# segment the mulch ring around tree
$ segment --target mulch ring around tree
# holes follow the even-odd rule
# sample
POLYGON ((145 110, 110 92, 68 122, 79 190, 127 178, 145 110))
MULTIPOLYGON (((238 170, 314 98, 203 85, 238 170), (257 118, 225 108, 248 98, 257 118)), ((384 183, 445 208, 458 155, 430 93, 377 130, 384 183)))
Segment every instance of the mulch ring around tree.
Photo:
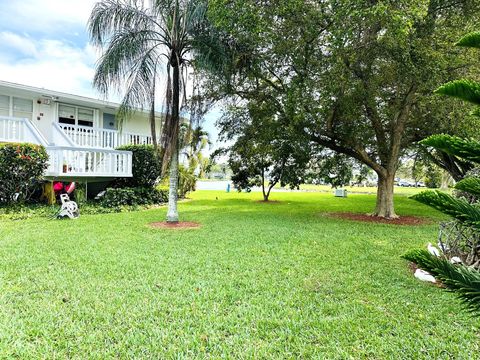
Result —
POLYGON ((373 216, 368 214, 356 213, 331 213, 327 216, 343 219, 357 221, 361 222, 376 223, 396 225, 415 226, 428 224, 432 224, 434 222, 432 220, 424 217, 410 216, 401 216, 398 218, 392 219, 388 219, 380 217, 373 216))
POLYGON ((193 229, 200 228, 202 224, 195 222, 191 222, 181 221, 179 222, 174 223, 164 222, 156 222, 148 224, 148 226, 152 228, 173 229, 193 229))

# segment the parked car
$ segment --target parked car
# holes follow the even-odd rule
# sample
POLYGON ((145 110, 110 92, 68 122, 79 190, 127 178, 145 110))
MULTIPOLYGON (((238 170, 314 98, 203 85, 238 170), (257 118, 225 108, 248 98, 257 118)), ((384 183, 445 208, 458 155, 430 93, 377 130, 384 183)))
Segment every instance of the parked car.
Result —
MULTIPOLYGON (((415 187, 416 185, 415 183, 410 181, 400 179, 397 183, 398 186, 405 187, 415 187)), ((418 186, 420 186, 419 183, 417 183, 417 185, 418 186)))
POLYGON ((397 183, 398 186, 403 187, 411 187, 412 185, 412 183, 406 180, 399 180, 397 183))

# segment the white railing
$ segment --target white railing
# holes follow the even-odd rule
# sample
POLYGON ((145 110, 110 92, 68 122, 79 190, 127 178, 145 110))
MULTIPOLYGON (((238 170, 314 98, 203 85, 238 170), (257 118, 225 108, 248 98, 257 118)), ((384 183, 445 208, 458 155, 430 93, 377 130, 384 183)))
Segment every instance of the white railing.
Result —
POLYGON ((132 144, 152 144, 152 140, 151 136, 119 131, 85 126, 62 124, 57 124, 73 142, 78 146, 85 147, 108 148, 114 149, 120 146, 132 144))
POLYGON ((60 146, 71 147, 75 147, 76 145, 73 141, 65 132, 59 125, 58 123, 54 122, 52 124, 51 134, 52 146, 60 146))
POLYGON ((109 150, 72 147, 55 147, 47 147, 47 152, 49 156, 49 166, 46 172, 45 176, 63 177, 61 176, 74 177, 132 177, 132 152, 128 151, 109 150))
POLYGON ((39 131, 28 119, 11 117, 0 116, 0 142, 26 142, 43 145, 47 145, 47 141, 39 131))

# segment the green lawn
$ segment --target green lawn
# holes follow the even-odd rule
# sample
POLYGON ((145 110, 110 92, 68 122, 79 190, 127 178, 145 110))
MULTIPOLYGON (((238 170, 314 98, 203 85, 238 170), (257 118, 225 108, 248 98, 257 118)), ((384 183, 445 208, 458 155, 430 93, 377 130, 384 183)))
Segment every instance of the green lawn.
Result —
MULTIPOLYGON (((471 359, 480 357, 479 321, 462 311, 452 294, 416 280, 400 257, 406 250, 436 241, 437 224, 413 227, 367 224, 334 219, 325 214, 334 211, 370 212, 376 198, 368 195, 355 195, 342 199, 319 193, 274 193, 272 197, 277 203, 258 203, 259 193, 198 192, 180 206, 182 220, 200 221, 204 227, 194 230, 154 230, 146 224, 165 218, 165 208, 138 212, 84 216, 74 221, 60 221, 37 218, 21 221, 1 220, 0 228, 0 358, 83 358, 94 359, 117 358, 220 358, 419 359, 471 359)), ((439 214, 403 196, 396 199, 398 213, 441 218, 439 214)))

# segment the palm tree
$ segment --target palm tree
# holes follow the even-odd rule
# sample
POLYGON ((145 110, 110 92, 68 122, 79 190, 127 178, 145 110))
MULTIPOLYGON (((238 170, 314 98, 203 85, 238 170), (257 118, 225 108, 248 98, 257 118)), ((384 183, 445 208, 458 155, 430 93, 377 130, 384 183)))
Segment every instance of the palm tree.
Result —
MULTIPOLYGON (((166 98, 164 106, 165 119, 162 127, 161 144, 161 158, 164 171, 169 167, 169 198, 167 222, 178 222, 177 199, 180 112, 182 105, 182 93, 185 98, 185 88, 184 75, 193 55, 193 47, 195 43, 195 34, 205 23, 206 4, 201 0, 151 0, 147 7, 143 0, 103 0, 95 5, 89 20, 89 30, 92 43, 104 51, 98 63, 94 80, 94 86, 106 95, 111 87, 125 93, 119 112, 120 121, 129 116, 134 109, 149 104, 151 113, 154 113, 155 84, 160 77, 160 68, 164 68, 166 75, 166 98)), ((154 132, 154 117, 151 125, 154 132)))
POLYGON ((181 144, 180 146, 183 150, 182 154, 186 157, 188 161, 188 165, 189 169, 193 172, 200 166, 204 163, 204 158, 203 151, 208 148, 211 144, 208 132, 199 124, 194 127, 190 126, 190 124, 182 124, 180 132, 181 132, 180 140, 181 144))

